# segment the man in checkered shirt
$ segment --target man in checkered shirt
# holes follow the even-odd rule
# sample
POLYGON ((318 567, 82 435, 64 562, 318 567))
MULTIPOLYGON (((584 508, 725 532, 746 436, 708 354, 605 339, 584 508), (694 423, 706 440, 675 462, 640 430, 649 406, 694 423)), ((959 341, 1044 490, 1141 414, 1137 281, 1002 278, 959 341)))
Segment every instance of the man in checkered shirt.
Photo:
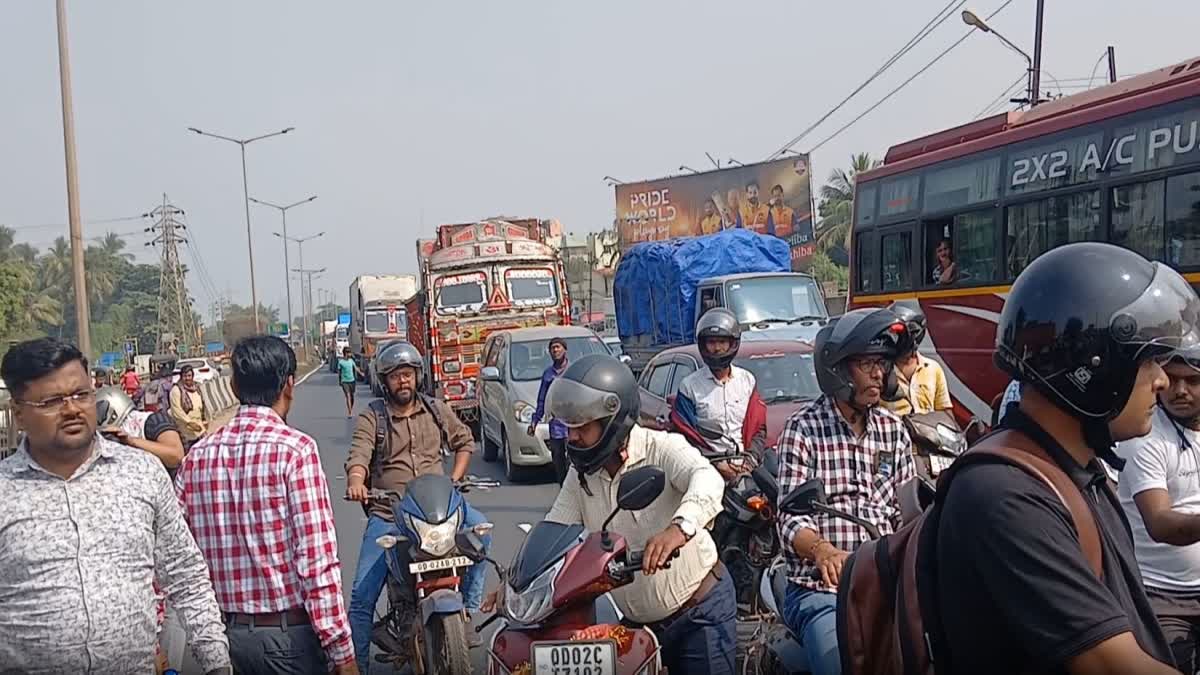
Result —
MULTIPOLYGON (((888 309, 862 309, 846 313, 822 328, 815 339, 815 367, 822 396, 790 418, 780 437, 779 493, 784 496, 808 480, 821 479, 830 505, 872 522, 883 534, 893 532, 899 521, 898 487, 916 475, 910 437, 897 416, 880 406, 882 388, 897 357, 912 340, 904 323, 888 309)), ((847 521, 819 515, 806 516, 780 515, 779 530, 787 562, 789 582, 782 610, 784 621, 805 649, 813 675, 825 675, 841 673, 836 624, 836 587, 845 558, 868 536, 862 528, 847 521)))
POLYGON ((218 603, 224 617, 234 672, 264 675, 270 673, 358 675, 347 611, 344 606, 334 518, 329 490, 315 440, 285 423, 294 396, 296 356, 290 347, 277 337, 256 336, 243 339, 232 352, 233 388, 242 406, 227 425, 194 445, 180 467, 175 483, 187 522, 207 562, 218 603))

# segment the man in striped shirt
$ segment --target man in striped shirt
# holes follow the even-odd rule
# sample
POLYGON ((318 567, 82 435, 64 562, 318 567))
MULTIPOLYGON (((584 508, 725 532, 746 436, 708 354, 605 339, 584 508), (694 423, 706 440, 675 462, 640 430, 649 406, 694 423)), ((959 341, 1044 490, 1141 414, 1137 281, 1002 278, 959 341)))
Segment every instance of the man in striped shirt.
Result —
MULTIPOLYGON (((779 493, 784 496, 810 479, 822 480, 830 505, 871 522, 884 534, 892 532, 899 523, 898 487, 916 475, 911 441, 899 417, 879 405, 886 376, 898 356, 912 348, 906 324, 888 309, 860 309, 834 319, 816 335, 814 364, 823 396, 791 416, 780 437, 779 493)), ((813 675, 825 675, 841 673, 836 623, 836 587, 845 558, 868 536, 862 528, 845 520, 816 515, 780 515, 778 526, 788 567, 789 583, 782 610, 784 621, 805 649, 813 675)))
POLYGON ((285 420, 293 399, 296 358, 292 349, 276 337, 257 336, 244 339, 233 351, 233 390, 242 404, 232 422, 194 445, 178 472, 177 490, 188 522, 208 564, 218 603, 224 615, 234 669, 242 673, 358 673, 343 597, 333 511, 316 443, 311 437, 288 426, 285 420))

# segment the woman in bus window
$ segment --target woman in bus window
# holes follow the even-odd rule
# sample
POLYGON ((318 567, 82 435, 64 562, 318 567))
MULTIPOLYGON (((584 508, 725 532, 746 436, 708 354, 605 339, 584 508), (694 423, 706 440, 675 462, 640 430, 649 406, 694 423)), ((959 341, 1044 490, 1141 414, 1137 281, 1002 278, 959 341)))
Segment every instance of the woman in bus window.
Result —
POLYGON ((936 248, 935 253, 938 262, 933 271, 932 276, 934 284, 945 285, 956 283, 958 277, 958 267, 953 258, 953 251, 951 239, 945 238, 940 240, 936 248))

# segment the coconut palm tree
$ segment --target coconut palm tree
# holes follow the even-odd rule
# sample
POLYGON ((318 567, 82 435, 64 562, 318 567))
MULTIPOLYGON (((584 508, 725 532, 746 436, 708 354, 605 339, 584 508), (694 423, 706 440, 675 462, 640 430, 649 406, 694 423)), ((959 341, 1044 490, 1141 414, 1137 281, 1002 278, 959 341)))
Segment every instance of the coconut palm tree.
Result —
POLYGON ((849 250, 855 185, 858 174, 880 166, 882 162, 871 157, 869 153, 859 153, 851 157, 849 169, 838 168, 832 171, 827 183, 821 188, 821 202, 818 209, 821 220, 816 235, 819 250, 826 251, 836 246, 849 250))

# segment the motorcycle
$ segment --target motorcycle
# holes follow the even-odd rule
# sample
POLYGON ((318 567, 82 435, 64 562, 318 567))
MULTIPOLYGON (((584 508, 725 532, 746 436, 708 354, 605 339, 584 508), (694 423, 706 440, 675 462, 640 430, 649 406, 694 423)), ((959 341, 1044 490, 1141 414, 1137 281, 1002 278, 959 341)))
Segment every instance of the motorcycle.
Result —
MULTIPOLYGON (((759 593, 762 603, 774 620, 764 622, 750 639, 742 675, 804 675, 810 672, 805 652, 797 636, 780 620, 788 583, 788 570, 786 561, 781 554, 772 563, 767 573, 760 580, 759 593)), ((812 479, 802 484, 778 502, 778 512, 793 515, 824 515, 845 520, 861 527, 873 541, 882 535, 873 523, 828 504, 823 483, 820 479, 812 479)), ((906 522, 919 515, 933 500, 936 491, 931 483, 919 477, 905 483, 900 488, 901 521, 906 522)), ((811 573, 813 579, 821 580, 819 570, 811 573)))
POLYGON ((632 582, 642 565, 642 551, 629 551, 625 538, 606 529, 619 511, 638 511, 650 505, 665 489, 665 475, 659 467, 647 466, 628 472, 618 484, 617 506, 598 533, 588 534, 581 524, 566 525, 544 521, 533 526, 506 573, 493 562, 504 581, 497 599, 497 612, 475 630, 480 632, 496 619, 504 622, 492 636, 488 649, 489 675, 657 675, 662 672, 659 641, 651 629, 622 624, 620 614, 607 593, 632 582))
POLYGON ((974 417, 965 429, 960 428, 953 415, 948 411, 935 411, 928 413, 907 415, 902 419, 913 443, 913 453, 918 475, 928 480, 933 480, 950 466, 968 447, 971 442, 981 436, 983 431, 983 423, 974 417))
POLYGON ((448 672, 458 675, 472 672, 467 634, 470 622, 460 588, 461 573, 484 557, 482 537, 492 530, 492 523, 484 523, 468 528, 461 527, 466 509, 462 494, 476 489, 484 490, 499 486, 499 481, 469 476, 454 484, 447 476, 427 474, 410 481, 402 497, 395 491, 370 490, 370 499, 390 499, 395 527, 394 532, 377 537, 376 542, 383 550, 388 569, 388 611, 375 624, 371 640, 385 652, 375 660, 393 663, 397 669, 410 660, 415 675, 448 672), (408 574, 404 574, 402 552, 406 552, 408 574), (415 612, 404 610, 411 600, 416 602, 415 612), (402 583, 412 584, 408 590, 401 588, 402 583))
MULTIPOLYGON (((712 532, 719 556, 733 576, 738 598, 739 613, 744 618, 758 615, 763 612, 757 591, 761 577, 780 551, 773 504, 777 494, 778 455, 774 448, 767 449, 760 464, 749 453, 729 453, 718 451, 706 444, 696 447, 709 462, 728 462, 742 473, 727 484, 722 500, 723 510, 717 517, 712 532)), ((696 430, 707 440, 728 439, 713 423, 702 422, 696 430)))

